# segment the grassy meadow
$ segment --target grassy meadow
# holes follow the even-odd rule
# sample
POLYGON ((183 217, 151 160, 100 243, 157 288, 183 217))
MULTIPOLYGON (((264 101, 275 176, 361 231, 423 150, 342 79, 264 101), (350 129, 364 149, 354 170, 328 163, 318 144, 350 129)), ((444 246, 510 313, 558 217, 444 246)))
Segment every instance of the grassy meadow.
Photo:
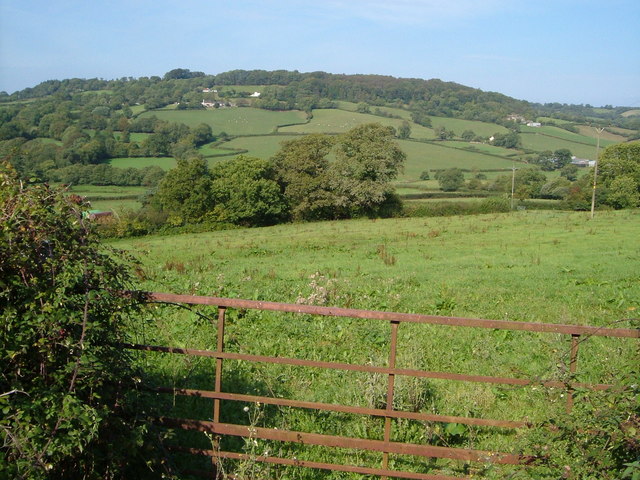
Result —
MULTIPOLYGON (((459 217, 344 221, 300 224, 113 241, 113 245, 141 258, 141 288, 145 290, 392 311, 522 321, 604 326, 630 327, 640 305, 640 214, 636 211, 598 212, 592 221, 586 213, 521 211, 515 213, 459 217)), ((570 353, 570 340, 560 335, 401 324, 399 331, 398 367, 483 375, 549 379, 563 379, 570 353)), ((228 351, 386 366, 390 332, 387 322, 229 310, 226 339, 228 351)), ((537 386, 517 387, 397 377, 397 409, 499 419, 541 421, 564 409, 564 391, 537 386)), ((382 376, 279 365, 248 364, 237 361, 225 361, 224 391, 364 406, 384 405, 386 382, 382 376)), ((251 405, 247 414, 242 403, 223 402, 222 421, 377 439, 382 438, 383 421, 353 415, 251 405)), ((185 310, 165 305, 149 308, 135 327, 140 342, 205 349, 215 349, 214 308, 185 310)), ((446 424, 399 420, 393 422, 393 440, 481 449, 512 451, 526 432, 464 426, 458 434, 447 435, 446 424)), ((212 389, 215 360, 155 353, 138 355, 152 383, 189 388, 212 389)), ((581 346, 577 379, 590 382, 612 381, 624 365, 637 360, 637 340, 589 338, 581 346)), ((392 459, 397 468, 444 474, 475 473, 503 479, 509 468, 464 465, 449 460, 415 461, 408 457, 392 459)), ((335 452, 316 447, 223 439, 223 448, 263 450, 320 461, 336 461, 335 452)), ((166 415, 211 419, 211 400, 164 396, 166 415)), ((267 472, 263 478, 321 479, 338 477, 315 471, 288 469, 285 473, 267 472)), ((381 457, 354 452, 336 460, 359 463, 367 459, 377 462, 381 457)), ((192 435, 192 443, 210 449, 206 436, 192 435)), ((339 478, 366 478, 355 474, 343 474, 339 478)))
POLYGON ((160 119, 172 122, 183 123, 193 128, 202 123, 209 124, 212 128, 214 134, 225 132, 230 135, 252 135, 274 133, 280 125, 303 123, 306 121, 306 113, 299 111, 271 111, 252 108, 225 108, 202 110, 156 110, 142 114, 143 117, 154 115, 160 119))

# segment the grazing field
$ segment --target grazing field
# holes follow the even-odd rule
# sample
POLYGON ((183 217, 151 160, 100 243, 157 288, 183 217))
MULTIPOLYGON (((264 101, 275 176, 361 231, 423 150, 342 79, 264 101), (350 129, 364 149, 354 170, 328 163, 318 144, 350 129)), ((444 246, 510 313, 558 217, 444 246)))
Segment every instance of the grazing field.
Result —
POLYGON ((249 136, 236 138, 221 145, 226 148, 237 149, 243 149, 247 150, 246 155, 267 159, 273 156, 281 147, 282 142, 293 139, 300 138, 300 136, 294 135, 270 135, 266 136, 257 136, 253 137, 249 136))
POLYGON ((74 185, 68 188, 69 192, 86 198, 90 203, 92 209, 107 211, 112 211, 116 213, 120 213, 124 210, 138 210, 142 205, 137 199, 148 191, 148 187, 126 186, 106 186, 84 185, 74 185))
POLYGON ((170 170, 176 166, 176 160, 172 157, 126 157, 122 158, 115 158, 108 161, 113 167, 122 168, 142 168, 150 166, 158 166, 164 170, 170 170))
POLYGON ((124 211, 137 211, 142 207, 142 203, 136 199, 106 199, 102 200, 90 200, 91 208, 103 211, 110 211, 120 215, 124 211))
MULTIPOLYGON (((583 134, 579 134, 567 131, 558 127, 551 126, 533 127, 521 126, 521 132, 525 134, 537 134, 544 135, 581 144, 591 145, 595 147, 597 143, 597 139, 595 134, 590 136, 583 134)), ((614 142, 606 140, 603 135, 601 139, 601 146, 609 144, 614 142)))
POLYGON ((136 116, 142 113, 146 110, 146 107, 143 105, 133 105, 130 107, 134 116, 136 116))
MULTIPOLYGON (((405 312, 564 324, 630 327, 640 305, 640 279, 637 268, 640 257, 640 214, 634 211, 598 212, 592 221, 586 213, 524 211, 508 214, 420 219, 361 220, 285 225, 267 228, 133 239, 113 243, 139 256, 143 266, 141 289, 157 291, 405 312)), ((403 324, 399 331, 398 367, 472 374, 560 379, 569 357, 570 342, 561 336, 403 324)), ((236 352, 385 366, 388 350, 388 326, 381 322, 229 310, 226 350, 236 352)), ((397 378, 398 409, 435 413, 538 422, 564 410, 563 391, 534 386, 514 388, 430 379, 412 381, 397 378)), ((227 359, 225 391, 275 395, 288 398, 365 406, 383 403, 387 385, 383 378, 354 372, 321 372, 308 367, 250 365, 227 359)), ((251 405, 245 414, 242 403, 223 402, 222 419, 261 426, 380 439, 383 422, 346 414, 313 414, 302 410, 251 405)), ((215 329, 208 317, 215 311, 204 307, 189 311, 167 306, 149 309, 135 328, 141 342, 204 349, 216 348, 215 329)), ((512 451, 524 433, 466 426, 458 436, 445 437, 440 425, 398 420, 393 428, 394 440, 444 445, 512 451)), ((178 387, 212 389, 215 360, 158 354, 139 354, 151 381, 178 387)), ((637 360, 634 340, 589 339, 582 344, 578 377, 579 381, 613 380, 623 364, 637 360)), ((166 415, 211 419, 210 400, 168 396, 166 400, 166 415)), ((335 454, 319 448, 259 442, 254 447, 304 459, 335 462, 335 454)), ((444 460, 414 463, 406 459, 403 469, 454 474, 475 474, 483 466, 463 466, 444 460)), ((328 478, 314 471, 290 471, 291 478, 310 479, 328 478)), ((242 442, 224 439, 222 448, 243 449, 242 442)), ((190 439, 204 448, 211 448, 205 436, 190 439)), ((509 470, 494 470, 492 478, 504 478, 509 470)), ((341 461, 359 462, 364 458, 357 455, 341 461)), ((342 478, 365 478, 347 473, 342 478)))
POLYGON ((431 116, 432 126, 435 128, 441 126, 445 127, 448 130, 452 130, 459 136, 466 130, 471 130, 477 135, 488 137, 496 133, 508 133, 509 130, 502 126, 497 124, 453 118, 450 118, 431 116))
MULTIPOLYGON (((370 106, 371 113, 372 112, 379 110, 387 114, 396 116, 406 120, 411 121, 411 111, 400 108, 397 108, 381 106, 370 106)), ((335 103, 337 103, 340 110, 344 110, 352 112, 356 112, 359 104, 345 101, 339 101, 335 103)))
POLYGON ((454 168, 483 170, 487 169, 504 169, 511 168, 513 162, 506 158, 502 158, 471 151, 446 147, 447 141, 441 144, 427 143, 405 140, 399 140, 400 147, 407 155, 404 172, 399 175, 399 180, 417 180, 422 172, 426 170, 454 168))
POLYGON ((463 141, 447 141, 442 144, 449 146, 474 152, 476 151, 504 157, 514 157, 519 153, 515 150, 484 143, 474 143, 463 141))
MULTIPOLYGON (((580 158, 591 159, 595 159, 596 153, 596 147, 595 140, 593 145, 588 145, 538 133, 523 133, 520 135, 522 142, 523 148, 533 150, 540 152, 547 150, 552 151, 559 149, 565 148, 570 150, 572 154, 580 158)), ((613 142, 601 140, 601 148, 613 142)))
MULTIPOLYGON (((623 134, 632 134, 636 132, 626 129, 615 128, 613 127, 609 127, 600 133, 601 143, 602 139, 609 140, 613 142, 622 142, 626 141, 626 137, 623 136, 623 134)), ((580 134, 587 136, 592 137, 597 139, 598 134, 594 127, 590 126, 581 125, 577 126, 577 127, 580 134)))
POLYGON ((306 121, 306 113, 299 111, 271 111, 252 108, 239 107, 235 108, 224 108, 204 110, 156 110, 145 113, 141 116, 149 116, 154 115, 158 118, 172 122, 183 123, 191 127, 204 123, 210 125, 214 134, 226 133, 232 135, 252 135, 274 133, 279 125, 303 123, 306 121))
MULTIPOLYGON (((365 123, 378 123, 396 128, 400 127, 403 121, 399 119, 389 118, 337 109, 317 109, 313 111, 313 117, 310 122, 306 124, 289 126, 280 128, 278 132, 285 133, 343 133, 352 128, 365 123)), ((419 125, 411 124, 412 131, 410 135, 414 138, 427 139, 434 138, 433 130, 419 125)))
POLYGON ((95 198, 106 199, 114 197, 118 197, 140 195, 144 194, 148 189, 147 187, 137 186, 107 186, 85 185, 74 185, 69 188, 69 192, 82 196, 85 196, 91 199, 95 198))
POLYGON ((217 141, 207 144, 203 145, 196 150, 205 157, 233 155, 237 153, 234 149, 226 148, 220 148, 217 141))

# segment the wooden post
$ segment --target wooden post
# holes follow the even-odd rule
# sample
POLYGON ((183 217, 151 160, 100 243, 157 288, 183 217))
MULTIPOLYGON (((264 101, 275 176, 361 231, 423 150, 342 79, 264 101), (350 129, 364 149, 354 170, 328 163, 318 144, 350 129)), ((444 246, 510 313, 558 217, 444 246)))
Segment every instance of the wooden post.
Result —
MULTIPOLYGON (((578 351, 579 347, 580 335, 573 334, 571 337, 571 345, 570 362, 569 369, 573 382, 573 377, 577 369, 577 363, 578 351)), ((567 402, 566 409, 567 413, 571 413, 573 406, 573 390, 570 386, 567 393, 567 402)))

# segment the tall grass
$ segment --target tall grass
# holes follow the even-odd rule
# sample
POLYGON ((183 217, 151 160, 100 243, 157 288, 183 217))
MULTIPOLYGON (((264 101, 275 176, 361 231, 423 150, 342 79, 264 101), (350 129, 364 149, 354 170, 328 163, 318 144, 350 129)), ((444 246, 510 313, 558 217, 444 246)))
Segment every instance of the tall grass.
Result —
MULTIPOLYGON (((640 305, 640 277, 637 266, 640 259, 640 214, 636 211, 598 212, 593 221, 584 213, 521 211, 515 213, 443 218, 411 218, 282 225, 274 227, 119 241, 114 244, 138 254, 143 262, 141 288, 149 290, 381 310, 537 322, 630 327, 640 305)), ((560 379, 566 371, 571 346, 563 336, 402 324, 399 333, 398 367, 474 374, 529 378, 560 379)), ((385 366, 389 347, 389 326, 383 322, 229 310, 226 337, 228 351, 385 366)), ((518 388, 406 377, 397 379, 397 409, 540 422, 564 409, 564 391, 538 387, 518 388)), ((387 382, 381 376, 278 365, 251 365, 237 361, 225 361, 225 391, 365 406, 383 406, 387 382)), ((380 439, 382 421, 335 413, 314 414, 300 409, 250 406, 253 418, 242 409, 247 405, 223 402, 222 420, 250 424, 258 413, 260 426, 380 439)), ((216 345, 213 308, 178 309, 168 306, 150 307, 145 322, 135 324, 141 342, 212 350, 216 345)), ((393 440, 509 451, 518 433, 473 427, 450 428, 445 424, 399 420, 394 422, 393 440)), ((140 355, 150 381, 170 386, 212 389, 215 364, 212 360, 160 354, 140 355)), ((634 360, 636 341, 615 339, 588 339, 581 348, 577 380, 593 382, 611 381, 623 366, 634 360)), ((508 470, 461 465, 445 460, 418 462, 408 458, 394 458, 395 466, 417 471, 486 474, 500 479, 508 470)), ((161 397, 168 415, 211 419, 211 402, 197 398, 161 397)), ((323 448, 256 442, 252 448, 319 461, 336 461, 336 454, 323 448)), ((269 478, 337 478, 313 471, 270 469, 269 478)), ((354 453, 337 461, 379 461, 378 455, 354 453)), ((238 439, 224 439, 222 447, 241 450, 247 446, 238 439)), ((188 441, 207 448, 208 438, 196 435, 188 441)), ((353 473, 339 478, 362 478, 353 473)))

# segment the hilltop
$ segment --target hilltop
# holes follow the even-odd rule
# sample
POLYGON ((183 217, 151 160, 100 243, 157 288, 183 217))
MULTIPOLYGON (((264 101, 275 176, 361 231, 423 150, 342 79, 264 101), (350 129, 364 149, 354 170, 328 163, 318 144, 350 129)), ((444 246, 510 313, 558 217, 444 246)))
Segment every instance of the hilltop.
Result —
MULTIPOLYGON (((640 118, 632 108, 606 106, 598 109, 588 105, 538 104, 437 79, 428 80, 375 75, 345 75, 320 72, 237 70, 213 75, 176 68, 159 77, 51 80, 12 94, 0 93, 0 155, 8 159, 25 179, 92 186, 91 199, 104 199, 97 186, 153 187, 178 158, 198 154, 211 165, 242 154, 269 160, 280 148, 282 142, 313 133, 335 136, 364 123, 378 123, 395 129, 398 143, 408 158, 396 182, 403 196, 440 196, 439 172, 458 168, 466 184, 447 196, 487 196, 494 185, 500 192, 506 184, 500 176, 533 164, 548 172, 530 196, 540 196, 539 187, 557 179, 568 160, 584 167, 595 158, 599 148, 640 138, 640 118)), ((140 192, 121 191, 109 197, 120 197, 134 207, 140 192)), ((571 182, 589 171, 585 167, 566 174, 571 182)), ((566 192, 569 184, 551 185, 546 191, 566 192)), ((558 192, 543 198, 562 198, 558 192)))

